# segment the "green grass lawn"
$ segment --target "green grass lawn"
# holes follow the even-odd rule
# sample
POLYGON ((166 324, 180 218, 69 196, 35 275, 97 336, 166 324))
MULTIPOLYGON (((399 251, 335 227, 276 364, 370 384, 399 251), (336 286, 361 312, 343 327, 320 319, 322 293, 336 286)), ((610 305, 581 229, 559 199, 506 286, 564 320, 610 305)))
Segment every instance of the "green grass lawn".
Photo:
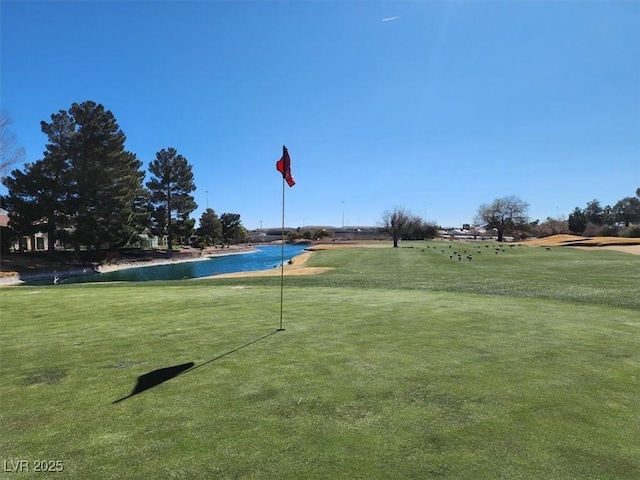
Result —
POLYGON ((351 249, 316 252, 309 265, 332 266, 335 270, 318 276, 285 278, 284 332, 277 332, 280 308, 279 277, 126 284, 88 284, 0 289, 1 478, 192 479, 410 479, 638 479, 640 470, 640 257, 613 252, 515 247, 495 254, 492 246, 478 251, 454 242, 451 251, 468 249, 474 261, 449 259, 449 242, 416 242, 411 248, 351 249), (33 473, 34 461, 62 460, 63 473, 33 473), (143 374, 152 384, 167 380, 130 396, 143 374), (31 472, 7 472, 21 459, 29 462, 31 472), (167 367, 196 366, 172 378, 167 367))

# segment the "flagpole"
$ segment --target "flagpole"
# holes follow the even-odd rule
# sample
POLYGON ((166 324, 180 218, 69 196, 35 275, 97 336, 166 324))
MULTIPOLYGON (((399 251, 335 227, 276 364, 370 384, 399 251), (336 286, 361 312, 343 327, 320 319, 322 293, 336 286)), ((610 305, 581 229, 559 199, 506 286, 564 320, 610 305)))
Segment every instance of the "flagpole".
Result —
POLYGON ((279 327, 277 331, 284 331, 283 324, 283 298, 284 276, 284 254, 285 236, 284 232, 285 226, 285 178, 283 175, 282 184, 282 219, 281 242, 281 284, 280 307, 280 322, 279 327))

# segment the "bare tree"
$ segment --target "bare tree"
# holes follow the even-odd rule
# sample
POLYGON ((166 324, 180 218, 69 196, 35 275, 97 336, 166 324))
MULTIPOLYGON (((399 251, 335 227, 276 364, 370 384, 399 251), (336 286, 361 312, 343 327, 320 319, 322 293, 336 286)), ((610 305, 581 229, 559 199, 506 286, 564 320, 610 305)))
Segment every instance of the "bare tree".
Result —
POLYGON ((391 234, 393 239, 393 246, 398 247, 398 242, 410 220, 411 216, 403 207, 396 207, 391 211, 384 212, 382 219, 383 225, 381 230, 391 234))
POLYGON ((483 204, 479 207, 476 219, 476 224, 482 224, 488 228, 495 228, 498 233, 498 241, 502 242, 505 233, 515 231, 524 227, 528 221, 527 213, 529 204, 516 196, 508 196, 496 199, 491 204, 483 204))
POLYGON ((0 177, 6 176, 12 166, 23 161, 25 156, 25 149, 18 145, 15 135, 11 132, 10 127, 12 122, 9 116, 3 112, 0 115, 0 177))

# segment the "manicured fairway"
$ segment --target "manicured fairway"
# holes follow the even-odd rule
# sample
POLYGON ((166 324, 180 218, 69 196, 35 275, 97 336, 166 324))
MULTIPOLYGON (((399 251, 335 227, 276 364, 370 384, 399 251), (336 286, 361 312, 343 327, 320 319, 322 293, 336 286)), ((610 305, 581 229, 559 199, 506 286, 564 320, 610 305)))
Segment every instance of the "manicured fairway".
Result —
MULTIPOLYGON (((316 252, 309 265, 336 267, 331 272, 316 276, 286 278, 284 332, 277 332, 280 294, 278 277, 105 285, 0 288, 1 406, 0 450, 7 469, 21 461, 62 460, 63 473, 0 472, 0 478, 99 478, 394 479, 640 479, 640 257, 612 252, 514 247, 495 253, 492 243, 470 261, 450 259, 449 242, 418 242, 399 249, 351 249, 316 252), (147 389, 130 396, 140 376, 149 374, 147 389), (190 366, 195 366, 172 378, 170 367, 190 366)), ((471 248, 455 243, 450 251, 471 248)))

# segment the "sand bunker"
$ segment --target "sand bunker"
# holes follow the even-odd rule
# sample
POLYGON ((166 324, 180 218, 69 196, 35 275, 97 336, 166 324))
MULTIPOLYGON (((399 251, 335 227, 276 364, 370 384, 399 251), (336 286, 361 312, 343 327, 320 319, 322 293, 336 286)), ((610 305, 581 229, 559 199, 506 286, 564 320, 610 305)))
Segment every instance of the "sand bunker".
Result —
POLYGON ((529 240, 521 243, 528 246, 536 246, 555 247, 564 246, 577 247, 587 249, 600 248, 634 254, 640 254, 640 239, 634 238, 608 237, 583 237, 575 235, 559 234, 539 239, 529 240))

